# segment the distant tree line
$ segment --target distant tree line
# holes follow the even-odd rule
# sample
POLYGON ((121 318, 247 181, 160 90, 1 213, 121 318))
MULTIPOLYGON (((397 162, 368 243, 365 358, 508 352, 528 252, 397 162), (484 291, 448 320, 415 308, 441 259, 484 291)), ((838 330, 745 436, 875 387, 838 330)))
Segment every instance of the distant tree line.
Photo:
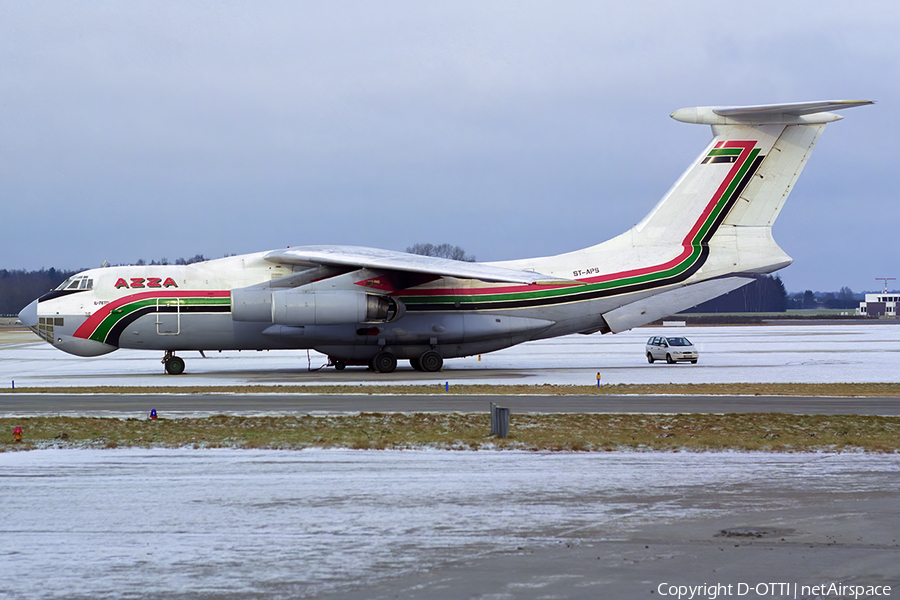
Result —
POLYGON ((76 273, 76 271, 68 271, 51 268, 38 271, 12 270, 0 269, 0 315, 16 314, 33 300, 58 286, 64 281, 76 273))
POLYGON ((791 294, 787 300, 787 307, 790 309, 806 309, 817 308, 840 309, 853 309, 858 308, 860 301, 864 298, 864 294, 856 294, 847 286, 840 288, 838 293, 828 292, 824 293, 818 292, 815 293, 810 290, 791 294))
POLYGON ((762 276, 750 284, 683 312, 688 313, 741 313, 764 312, 784 312, 789 309, 815 309, 819 308, 836 309, 857 309, 865 294, 856 294, 848 287, 843 287, 837 292, 815 292, 808 290, 787 294, 779 276, 762 276))
MULTIPOLYGON (((209 260, 201 254, 198 254, 193 257, 187 259, 183 258, 179 258, 172 264, 179 265, 188 265, 209 260)), ((167 258, 163 258, 158 261, 152 260, 148 263, 142 258, 133 264, 141 266, 146 265, 156 266, 154 265, 169 265, 170 263, 167 258)))
POLYGON ((429 243, 418 243, 406 248, 407 253, 436 257, 469 262, 475 262, 475 255, 468 255, 461 247, 445 243, 437 245, 429 243))
POLYGON ((780 277, 767 275, 758 278, 751 283, 721 296, 698 305, 684 312, 689 313, 732 313, 755 312, 784 312, 788 309, 787 293, 780 277))
MULTIPOLYGON (((68 278, 85 269, 79 269, 75 271, 59 270, 52 268, 35 271, 0 269, 0 315, 16 315, 33 300, 54 289, 68 278)), ((200 253, 191 258, 179 258, 173 263, 177 265, 187 265, 208 260, 200 253)), ((148 263, 143 259, 137 260, 136 265, 164 265, 171 264, 164 258, 158 261, 154 260, 148 263)))

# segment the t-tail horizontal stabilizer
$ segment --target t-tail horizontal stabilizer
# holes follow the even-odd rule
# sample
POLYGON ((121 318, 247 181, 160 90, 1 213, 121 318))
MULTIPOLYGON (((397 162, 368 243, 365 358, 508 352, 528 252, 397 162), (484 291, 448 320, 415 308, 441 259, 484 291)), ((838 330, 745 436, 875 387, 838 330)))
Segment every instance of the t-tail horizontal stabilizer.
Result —
POLYGON ((823 101, 798 103, 727 107, 698 107, 678 109, 669 115, 674 119, 686 123, 716 125, 751 125, 774 124, 824 124, 840 120, 844 117, 829 112, 837 110, 872 104, 872 101, 862 101, 843 100, 839 101, 823 101))

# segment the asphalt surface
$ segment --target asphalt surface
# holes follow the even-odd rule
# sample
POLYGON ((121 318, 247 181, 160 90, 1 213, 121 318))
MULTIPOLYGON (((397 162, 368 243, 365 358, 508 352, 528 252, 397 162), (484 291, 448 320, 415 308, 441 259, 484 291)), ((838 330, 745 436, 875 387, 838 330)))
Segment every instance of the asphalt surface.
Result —
POLYGON ((512 451, 182 450, 47 450, 0 453, 0 481, 5 492, 0 508, 2 598, 12 600, 108 600, 283 600, 299 598, 346 600, 461 600, 624 600, 676 596, 680 586, 716 586, 720 593, 684 594, 681 599, 795 599, 890 598, 900 597, 900 521, 896 514, 900 465, 897 455, 853 453, 524 452, 512 451), (810 588, 834 583, 873 589, 876 593, 814 593, 810 588))
POLYGON ((260 413, 337 414, 363 412, 487 412, 491 402, 510 409, 514 413, 647 413, 668 414, 691 413, 715 413, 854 414, 892 416, 900 416, 900 397, 871 397, 837 398, 782 396, 552 396, 476 395, 382 395, 367 394, 351 395, 201 394, 197 395, 161 394, 69 394, 62 393, 32 394, 17 393, 0 393, 0 415, 89 414, 106 414, 147 412, 151 409, 172 413, 195 413, 225 414, 260 413))
MULTIPOLYGON (((333 596, 343 600, 454 599, 505 600, 677 598, 686 599, 735 598, 751 599, 900 598, 900 529, 895 511, 897 496, 883 488, 862 493, 839 494, 764 488, 746 494, 739 506, 698 511, 699 517, 664 524, 650 523, 613 536, 601 526, 583 528, 550 548, 525 545, 480 558, 464 557, 424 573, 400 577, 333 596), (778 496, 789 508, 756 508, 778 496)), ((678 490, 678 501, 727 505, 728 494, 722 489, 690 490, 690 485, 678 490)), ((883 481, 886 487, 896 482, 896 475, 887 473, 883 481)))

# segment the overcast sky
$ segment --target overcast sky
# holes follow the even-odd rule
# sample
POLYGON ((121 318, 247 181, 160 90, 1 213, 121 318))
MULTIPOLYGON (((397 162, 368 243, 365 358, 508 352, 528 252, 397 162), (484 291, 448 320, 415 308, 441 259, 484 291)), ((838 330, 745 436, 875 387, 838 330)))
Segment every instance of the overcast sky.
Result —
POLYGON ((890 152, 897 135, 900 82, 900 5, 894 0, 858 2, 506 2, 11 2, 0 1, 0 268, 74 268, 203 254, 210 258, 304 244, 352 244, 401 250, 417 242, 458 244, 482 261, 556 254, 599 243, 631 227, 647 213, 710 139, 710 127, 678 123, 667 116, 676 108, 841 99, 876 100, 878 105, 842 111, 845 120, 829 125, 774 228, 775 238, 796 263, 780 272, 788 291, 879 288, 875 277, 900 277, 899 206, 893 182, 897 161, 890 152))

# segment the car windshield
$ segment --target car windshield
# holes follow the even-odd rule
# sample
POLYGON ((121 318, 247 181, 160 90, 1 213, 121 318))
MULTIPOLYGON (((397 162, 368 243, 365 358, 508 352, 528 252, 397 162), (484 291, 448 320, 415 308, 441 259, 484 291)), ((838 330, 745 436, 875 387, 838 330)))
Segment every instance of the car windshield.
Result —
POLYGON ((670 346, 688 346, 692 345, 688 339, 684 337, 669 337, 671 338, 666 338, 670 346))

